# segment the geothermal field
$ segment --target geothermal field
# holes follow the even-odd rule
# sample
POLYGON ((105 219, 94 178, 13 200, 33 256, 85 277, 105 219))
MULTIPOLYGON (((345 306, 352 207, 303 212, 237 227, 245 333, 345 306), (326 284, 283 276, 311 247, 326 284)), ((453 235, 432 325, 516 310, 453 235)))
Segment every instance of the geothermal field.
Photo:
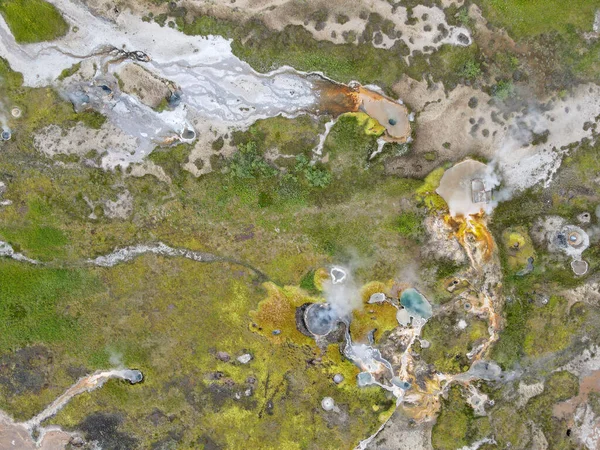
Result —
POLYGON ((180 449, 539 450, 600 448, 600 49, 600 6, 596 1, 438 0, 432 2, 249 0, 216 1, 184 0, 2 0, 0 14, 0 449, 89 450, 180 449))

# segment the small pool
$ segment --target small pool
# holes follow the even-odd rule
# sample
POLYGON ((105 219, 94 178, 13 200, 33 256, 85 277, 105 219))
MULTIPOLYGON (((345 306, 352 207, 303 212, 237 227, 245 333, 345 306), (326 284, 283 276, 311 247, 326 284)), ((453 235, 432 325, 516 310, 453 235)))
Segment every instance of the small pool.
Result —
POLYGON ((410 288, 403 291, 400 298, 401 305, 414 317, 420 317, 424 319, 429 319, 432 315, 432 308, 430 304, 420 292, 413 288, 410 288))

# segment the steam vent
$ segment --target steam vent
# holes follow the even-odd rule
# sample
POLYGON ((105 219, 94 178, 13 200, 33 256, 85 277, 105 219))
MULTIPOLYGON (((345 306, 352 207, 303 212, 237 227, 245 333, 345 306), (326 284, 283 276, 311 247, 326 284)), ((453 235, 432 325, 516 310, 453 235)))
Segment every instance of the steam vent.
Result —
POLYGON ((492 194, 491 189, 484 181, 489 170, 488 166, 478 161, 468 159, 457 164, 445 172, 441 179, 440 184, 436 192, 445 200, 448 205, 450 212, 453 216, 476 214, 480 212, 485 205, 491 201, 492 194))
POLYGON ((304 313, 304 322, 308 331, 315 336, 324 336, 330 333, 336 327, 337 318, 328 304, 322 303, 316 303, 307 307, 304 313))

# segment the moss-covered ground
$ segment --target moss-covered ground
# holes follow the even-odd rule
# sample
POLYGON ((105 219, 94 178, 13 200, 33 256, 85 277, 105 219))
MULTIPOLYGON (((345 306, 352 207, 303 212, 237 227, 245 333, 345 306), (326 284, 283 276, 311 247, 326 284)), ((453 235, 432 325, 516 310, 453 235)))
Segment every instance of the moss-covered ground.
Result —
POLYGON ((598 253, 594 244, 582 254, 591 266, 585 277, 576 277, 569 266, 570 259, 565 256, 548 252, 547 247, 533 243, 530 234, 537 219, 550 215, 557 215, 566 219, 567 223, 578 224, 576 216, 586 211, 590 213, 595 224, 595 210, 600 200, 600 190, 589 181, 600 168, 600 163, 597 157, 598 147, 586 144, 564 160, 563 164, 550 188, 544 190, 537 188, 522 193, 511 200, 499 204, 492 217, 491 227, 497 242, 505 243, 499 247, 504 275, 503 291, 507 299, 504 309, 506 326, 492 352, 493 357, 508 368, 518 361, 522 364, 530 358, 559 352, 573 343, 572 339, 576 336, 590 333, 595 315, 591 309, 580 306, 567 308, 566 300, 555 293, 561 289, 577 287, 599 270, 598 253), (525 276, 519 274, 524 258, 530 254, 534 256, 534 270, 525 276), (549 334, 556 338, 547 341, 541 338, 549 334))
POLYGON ((53 5, 43 0, 3 0, 0 4, 0 13, 2 14, 17 42, 22 43, 30 43, 44 41, 52 41, 66 34, 69 29, 69 26, 60 13, 53 5))
MULTIPOLYGON (((169 185, 150 176, 135 179, 122 172, 58 163, 33 148, 32 132, 54 121, 67 128, 89 116, 76 113, 50 89, 32 89, 21 86, 21 77, 3 64, 4 95, 24 110, 22 118, 10 120, 14 139, 3 143, 0 154, 1 178, 13 203, 0 209, 0 238, 30 257, 50 263, 45 269, 2 259, 0 293, 0 356, 15 359, 27 348, 45 356, 23 371, 36 377, 19 379, 17 372, 0 373, 0 408, 22 420, 41 410, 83 374, 121 364, 144 371, 145 383, 133 386, 113 380, 100 390, 77 397, 51 421, 70 428, 80 427, 93 435, 94 424, 108 422, 133 447, 147 448, 172 439, 185 448, 199 448, 212 442, 224 448, 350 448, 388 415, 393 403, 380 388, 357 389, 354 379, 358 370, 333 347, 323 356, 308 338, 278 342, 252 330, 253 313, 271 292, 295 292, 283 286, 302 284, 302 296, 318 295, 323 264, 361 261, 355 275, 359 280, 390 279, 416 254, 416 243, 397 229, 401 198, 412 204, 421 181, 385 176, 381 161, 369 164, 368 156, 376 138, 367 123, 355 114, 339 119, 324 146, 330 162, 308 169, 302 158, 314 142, 307 136, 323 126, 303 116, 293 120, 275 118, 257 123, 249 133, 234 137, 242 155, 222 161, 222 169, 198 179, 180 168, 191 150, 185 146, 162 149, 151 156, 175 181, 169 185), (271 281, 265 286, 244 266, 148 256, 108 269, 86 267, 80 261, 129 245, 156 241, 240 260, 260 269, 271 281), (111 219, 97 211, 95 220, 84 197, 101 204, 127 189, 133 196, 134 214, 125 219, 111 219), (294 156, 294 165, 285 172, 264 157, 273 146, 294 156), (338 416, 325 413, 319 406, 323 396, 332 396, 342 412, 338 416), (234 358, 248 352, 254 359, 245 366, 234 358), (347 380, 336 386, 330 377, 341 372, 347 380), (231 354, 229 363, 216 358, 217 351, 231 354), (315 183, 313 177, 329 175, 327 184, 315 183), (42 107, 29 110, 30 101, 42 107)), ((396 317, 386 314, 390 325, 396 317)))
POLYGON ((466 371, 470 366, 470 361, 467 354, 477 346, 489 338, 487 321, 471 318, 463 318, 467 325, 462 330, 458 325, 460 317, 456 314, 442 316, 435 316, 426 323, 422 332, 423 338, 430 342, 430 347, 422 350, 422 357, 429 364, 433 364, 437 371, 444 373, 457 373, 466 371))
POLYGON ((531 1, 513 0, 489 0, 481 2, 486 17, 493 22, 507 29, 517 37, 532 36, 553 31, 564 33, 570 26, 582 30, 591 31, 595 12, 597 8, 597 2, 590 0, 575 0, 571 2, 565 2, 558 0, 535 0, 531 1))
MULTIPOLYGON (((310 166, 307 161, 324 124, 307 117, 266 119, 231 138, 238 151, 232 159, 215 159, 215 172, 197 180, 181 168, 191 149, 184 145, 155 152, 151 157, 175 181, 171 184, 87 167, 74 167, 41 156, 32 146, 32 132, 53 122, 67 128, 80 121, 91 127, 101 127, 105 117, 94 113, 78 114, 50 88, 28 89, 0 58, 0 96, 24 111, 21 119, 9 119, 14 138, 0 147, 0 177, 13 204, 0 209, 0 237, 28 256, 52 263, 49 268, 36 267, 0 260, 0 408, 24 420, 39 411, 81 375, 118 364, 143 370, 146 382, 133 386, 113 380, 100 390, 76 398, 51 421, 61 425, 90 431, 108 421, 124 448, 258 448, 301 449, 350 448, 369 431, 377 429, 393 404, 380 388, 358 389, 352 379, 358 370, 333 346, 321 352, 288 319, 296 304, 319 299, 319 267, 332 262, 359 262, 356 276, 361 280, 391 280, 404 265, 417 265, 424 210, 443 211, 446 205, 435 192, 444 168, 437 169, 423 181, 386 176, 380 159, 370 160, 378 136, 361 115, 341 116, 325 142, 326 162, 310 166), (158 240, 247 262, 267 274, 269 281, 263 284, 244 266, 148 256, 109 269, 74 267, 81 259, 110 252, 116 247, 158 240), (133 194, 135 214, 125 219, 91 218, 86 198, 102 203, 126 189, 133 194), (318 406, 323 396, 333 397, 343 414, 328 414, 318 406), (270 160, 265 155, 274 148, 293 158, 270 160), (254 357, 247 365, 235 361, 244 352, 254 357), (335 372, 347 379, 337 386, 330 379, 335 372), (219 359, 216 352, 228 352, 230 361, 219 359)), ((534 244, 529 234, 536 218, 555 213, 572 222, 581 211, 594 212, 600 198, 594 181, 600 169, 597 146, 586 146, 567 158, 551 189, 533 189, 497 206, 491 225, 502 260, 505 327, 490 355, 508 370, 517 366, 529 376, 546 380, 545 390, 517 412, 504 387, 481 385, 497 401, 488 418, 475 418, 459 387, 450 389, 433 432, 434 448, 455 448, 493 434, 501 448, 530 448, 531 422, 543 430, 550 448, 571 448, 564 424, 551 416, 552 405, 576 395, 578 382, 567 372, 551 372, 582 334, 599 343, 598 312, 583 304, 568 305, 557 289, 578 286, 587 279, 574 277, 566 260, 534 244), (536 259, 533 273, 517 275, 529 255, 536 259)), ((388 93, 403 73, 418 79, 429 75, 451 87, 459 83, 485 84, 498 101, 514 96, 513 74, 527 65, 526 56, 504 51, 490 55, 477 45, 461 48, 445 46, 428 58, 416 54, 406 63, 407 48, 399 44, 389 50, 375 49, 369 42, 339 45, 315 40, 303 27, 291 26, 275 32, 255 19, 241 25, 207 16, 186 17, 185 10, 172 25, 191 35, 219 34, 233 39, 233 51, 261 72, 288 64, 300 70, 319 70, 339 81, 357 80, 381 85, 388 93)), ((565 89, 577 80, 598 80, 600 44, 586 44, 580 32, 590 30, 595 2, 584 0, 569 4, 493 0, 483 3, 485 15, 532 51, 532 58, 545 59, 550 89, 565 89)), ((421 351, 422 358, 438 370, 453 373, 464 371, 469 363, 466 353, 481 339, 487 338, 487 322, 470 319, 462 331, 457 326, 459 315, 447 314, 430 319, 422 333, 432 346, 421 351)), ((21 43, 55 39, 69 28, 48 3, 31 0, 5 0, 0 10, 21 43)), ((353 333, 363 337, 378 323, 376 339, 396 324, 391 305, 371 305, 356 313, 353 333)), ((427 261, 437 284, 461 270, 450 263, 427 261)), ((600 268, 600 254, 595 244, 583 254, 594 277, 600 268)), ((372 285, 364 291, 364 299, 388 285, 372 285)), ((212 149, 222 149, 224 136, 217 138, 212 149)), ((469 18, 458 11, 457 21, 468 24, 469 18)))

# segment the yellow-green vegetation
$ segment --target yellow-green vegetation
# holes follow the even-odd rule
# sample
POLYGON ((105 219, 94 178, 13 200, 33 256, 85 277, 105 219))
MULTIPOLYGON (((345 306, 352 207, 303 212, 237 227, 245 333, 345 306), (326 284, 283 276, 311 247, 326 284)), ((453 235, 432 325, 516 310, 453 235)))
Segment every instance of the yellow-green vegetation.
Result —
POLYGON ((362 127, 366 135, 381 136, 385 132, 385 128, 376 120, 371 117, 365 113, 361 112, 357 112, 353 113, 347 113, 343 115, 348 116, 355 117, 357 121, 357 126, 362 127))
POLYGON ((378 122, 370 118, 366 114, 360 113, 349 113, 340 116, 328 135, 324 145, 324 155, 326 151, 339 168, 336 172, 339 173, 344 169, 349 169, 356 170, 367 166, 369 156, 377 149, 377 136, 381 134, 381 127, 378 122))
POLYGON ((48 370, 38 393, 3 390, 1 407, 22 420, 40 410, 70 384, 79 373, 110 367, 112 359, 119 355, 124 366, 138 368, 145 374, 145 383, 135 386, 112 380, 102 389, 77 397, 51 421, 63 426, 75 427, 93 413, 107 410, 123 414, 125 419, 118 431, 136 438, 141 448, 148 448, 177 431, 179 447, 195 448, 199 438, 206 437, 226 448, 306 448, 311 445, 334 449, 352 447, 368 429, 375 430, 380 424, 380 413, 394 407, 381 389, 359 389, 353 381, 357 369, 334 351, 319 364, 308 364, 317 355, 304 345, 276 345, 248 328, 250 310, 265 293, 260 287, 254 288, 248 270, 226 264, 205 264, 184 260, 147 256, 111 269, 53 270, 22 266, 15 262, 2 262, 2 322, 6 328, 2 338, 3 353, 32 341, 43 342, 52 357, 52 370, 48 370), (321 410, 318 406, 323 396, 332 396, 345 413, 341 426, 327 426, 337 418, 321 410), (330 373, 344 373, 349 381, 338 386, 331 381, 330 373), (156 412, 171 419, 153 425, 147 416, 156 412), (249 364, 240 364, 234 358, 248 352, 254 357, 249 364), (219 351, 231 354, 229 363, 216 357, 219 351), (240 400, 234 399, 237 392, 243 393, 240 400), (249 397, 244 394, 249 388, 253 392, 249 397))
POLYGON ((490 0, 481 2, 485 16, 494 23, 505 28, 516 37, 533 36, 553 31, 566 32, 569 26, 573 26, 582 31, 591 31, 595 12, 598 6, 597 2, 593 0, 575 0, 567 2, 559 0, 490 0))
MULTIPOLYGON (((533 272, 523 277, 516 276, 516 270, 511 264, 511 251, 506 244, 506 239, 514 230, 525 238, 525 248, 529 248, 529 241, 525 232, 530 229, 538 218, 550 215, 562 215, 569 223, 574 223, 578 214, 588 210, 592 216, 600 199, 600 190, 590 181, 600 166, 597 156, 599 147, 586 144, 567 158, 548 189, 531 189, 497 206, 492 217, 491 228, 498 242, 505 242, 499 247, 504 276, 503 289, 507 297, 503 313, 506 323, 499 340, 492 349, 492 357, 503 366, 510 367, 518 361, 523 365, 527 361, 524 357, 558 352, 567 348, 576 334, 593 333, 595 316, 592 310, 576 304, 569 311, 563 298, 549 296, 558 289, 578 286, 586 281, 586 277, 574 277, 566 259, 561 259, 559 255, 548 253, 546 248, 532 248, 536 255, 533 272), (561 335, 561 339, 544 339, 548 334, 561 335), (550 299, 548 305, 541 305, 541 295, 550 299), (569 198, 568 192, 582 192, 575 198, 569 198), (527 341, 527 353, 523 347, 527 341)), ((599 270, 600 255, 593 246, 583 254, 591 266, 587 278, 599 270)))
POLYGON ((253 322, 250 329, 262 335, 272 342, 277 344, 281 344, 287 341, 307 345, 314 344, 314 340, 306 336, 298 331, 295 317, 296 309, 306 303, 311 303, 318 302, 319 299, 308 297, 302 289, 295 287, 285 287, 281 288, 271 283, 265 283, 264 287, 267 291, 267 297, 258 304, 258 309, 249 314, 253 322))
POLYGON ((526 356, 533 357, 539 357, 546 354, 559 351, 568 347, 574 334, 585 319, 584 316, 569 314, 567 300, 561 296, 552 295, 546 305, 534 307, 525 324, 526 332, 523 347, 526 356))
POLYGON ((256 121, 247 131, 234 133, 234 141, 238 143, 245 143, 252 140, 257 143, 261 152, 274 148, 277 148, 281 154, 290 155, 307 154, 315 147, 318 142, 318 136, 323 130, 323 126, 315 119, 308 115, 303 115, 292 119, 278 116, 267 119, 256 121))
POLYGON ((442 400, 442 408, 434 426, 432 432, 431 442, 434 449, 439 450, 452 450, 467 446, 475 441, 489 436, 491 429, 488 417, 475 417, 472 407, 468 405, 462 394, 459 386, 455 385, 450 388, 447 398, 442 400))
POLYGON ((399 215, 395 221, 395 224, 399 233, 403 236, 410 239, 420 239, 423 235, 425 231, 422 223, 424 218, 419 214, 415 212, 411 211, 402 211, 399 215))
POLYGON ((403 57, 409 54, 409 50, 404 43, 398 42, 389 49, 374 48, 371 42, 349 43, 338 45, 325 41, 317 41, 305 27, 290 24, 280 31, 271 30, 259 20, 252 20, 240 25, 234 22, 207 16, 198 16, 180 25, 184 33, 194 35, 204 35, 217 34, 233 39, 232 48, 235 55, 246 61, 259 71, 265 72, 281 66, 288 65, 303 71, 321 71, 337 81, 346 82, 357 79, 364 83, 375 83, 391 92, 391 88, 407 68, 403 57))
POLYGON ((61 81, 73 75, 78 72, 81 67, 81 63, 77 63, 68 68, 63 70, 59 76, 57 80, 61 81))
POLYGON ((535 258, 536 256, 532 241, 525 227, 507 228, 503 233, 502 238, 504 244, 507 257, 508 266, 514 271, 517 271, 526 267, 529 258, 535 258))
POLYGON ((38 268, 28 265, 8 261, 0 264, 0 312, 0 321, 2 328, 0 335, 0 347, 3 351, 19 348, 26 345, 38 342, 74 341, 81 330, 78 323, 63 309, 83 295, 89 296, 100 289, 99 280, 91 274, 83 271, 38 268))
POLYGON ((420 54, 410 58, 410 65, 406 72, 413 78, 420 79, 427 73, 430 73, 433 79, 437 81, 443 81, 448 88, 454 88, 459 82, 468 80, 473 81, 482 75, 481 63, 477 44, 473 44, 467 47, 455 46, 446 44, 431 56, 420 54))
POLYGON ((461 318, 456 314, 433 316, 424 326, 422 334, 423 338, 430 342, 430 347, 421 351, 422 357, 426 362, 435 366, 436 370, 445 373, 457 373, 467 371, 471 362, 465 355, 489 337, 488 331, 488 325, 486 321, 472 317, 463 317, 468 325, 463 329, 458 328, 458 323, 461 318))
MULTIPOLYGON (((13 139, 3 143, 0 154, 1 178, 13 203, 0 209, 0 237, 28 256, 50 262, 53 269, 22 266, 14 262, 0 261, 4 276, 12 281, 0 288, 3 331, 9 329, 17 318, 24 324, 4 333, 0 357, 12 357, 33 343, 50 353, 52 364, 40 363, 35 370, 47 368, 38 390, 18 390, 10 384, 2 387, 0 408, 23 420, 38 412, 83 374, 112 367, 111 357, 120 354, 124 365, 142 370, 147 378, 141 386, 112 381, 102 389, 76 398, 53 420, 61 425, 77 427, 93 413, 111 411, 124 417, 116 432, 135 437, 143 449, 176 433, 183 448, 198 448, 210 439, 225 448, 350 448, 372 430, 376 430, 395 405, 380 388, 358 389, 354 380, 358 369, 334 347, 321 356, 309 340, 277 344, 251 329, 250 311, 260 311, 260 301, 269 301, 268 294, 246 267, 224 263, 204 263, 148 256, 109 269, 87 268, 81 261, 133 244, 162 241, 172 246, 208 252, 246 262, 264 272, 277 286, 298 286, 303 278, 302 289, 274 287, 281 296, 304 299, 317 296, 327 272, 316 268, 357 258, 370 261, 355 274, 360 280, 389 279, 397 275, 398 267, 409 262, 417 245, 407 241, 394 229, 373 226, 365 233, 367 223, 392 223, 399 200, 411 201, 421 181, 385 176, 380 166, 356 174, 353 161, 325 187, 312 187, 298 174, 296 181, 280 174, 238 178, 226 160, 219 171, 197 179, 181 169, 190 147, 180 146, 159 151, 151 158, 174 179, 171 185, 151 177, 131 178, 120 170, 108 171, 85 166, 57 165, 32 147, 31 131, 57 120, 64 128, 82 119, 48 89, 24 89, 20 75, 10 71, 3 61, 4 95, 25 111, 21 119, 11 121, 13 139), (135 214, 114 220, 102 214, 104 203, 126 190, 132 194, 135 214), (339 424, 318 407, 323 396, 332 396, 348 420, 339 424), (246 366, 234 358, 248 352, 255 358, 246 366), (342 373, 347 380, 338 386, 330 379, 334 373, 342 373), (41 111, 27 109, 24 98, 41 104, 41 111), (219 350, 231 354, 230 363, 215 358, 219 350), (272 195, 272 202, 262 202, 264 192, 272 195), (157 416, 155 427, 147 418, 157 416), (96 218, 90 216, 92 201, 96 218)), ((343 118, 327 144, 332 148, 347 142, 349 152, 358 155, 371 140, 355 117, 343 118)), ((293 123, 277 118, 286 133, 276 133, 277 126, 264 121, 259 126, 279 149, 278 138, 291 144, 286 135, 293 123)), ((262 158, 262 133, 241 144, 251 147, 252 157, 262 158)), ((298 129, 322 126, 299 118, 298 129)))
POLYGON ((424 205, 431 210, 436 210, 440 211, 447 210, 447 206, 442 197, 438 195, 435 191, 439 187, 440 181, 445 171, 445 167, 439 167, 427 175, 422 186, 416 190, 416 197, 419 203, 424 205))
MULTIPOLYGON (((507 324, 500 334, 500 339, 494 346, 492 350, 492 358, 505 367, 510 367, 519 360, 522 364, 528 361, 524 357, 534 358, 563 350, 569 347, 574 336, 578 333, 589 332, 594 315, 590 317, 587 309, 576 304, 569 310, 567 302, 562 296, 550 296, 547 304, 542 303, 543 297, 538 297, 534 304, 533 299, 535 294, 526 292, 525 297, 510 298, 504 309, 507 324), (552 339, 547 338, 552 335, 552 339)), ((531 287, 539 287, 539 284, 532 284, 531 287)), ((527 281, 523 281, 523 285, 528 285, 527 281)))
POLYGON ((16 41, 20 43, 30 43, 44 41, 52 41, 66 34, 69 28, 68 24, 63 18, 58 10, 51 4, 43 0, 3 0, 0 4, 0 12, 4 17, 14 36, 16 41))
POLYGON ((396 318, 397 308, 387 302, 371 304, 367 303, 372 294, 379 293, 385 293, 387 296, 393 284, 393 280, 387 283, 377 282, 371 282, 363 286, 361 290, 361 295, 363 304, 362 308, 354 310, 352 314, 352 321, 350 325, 350 332, 354 341, 359 342, 367 342, 368 335, 372 330, 376 330, 373 337, 377 343, 385 333, 393 330, 398 327, 398 322, 396 318))

